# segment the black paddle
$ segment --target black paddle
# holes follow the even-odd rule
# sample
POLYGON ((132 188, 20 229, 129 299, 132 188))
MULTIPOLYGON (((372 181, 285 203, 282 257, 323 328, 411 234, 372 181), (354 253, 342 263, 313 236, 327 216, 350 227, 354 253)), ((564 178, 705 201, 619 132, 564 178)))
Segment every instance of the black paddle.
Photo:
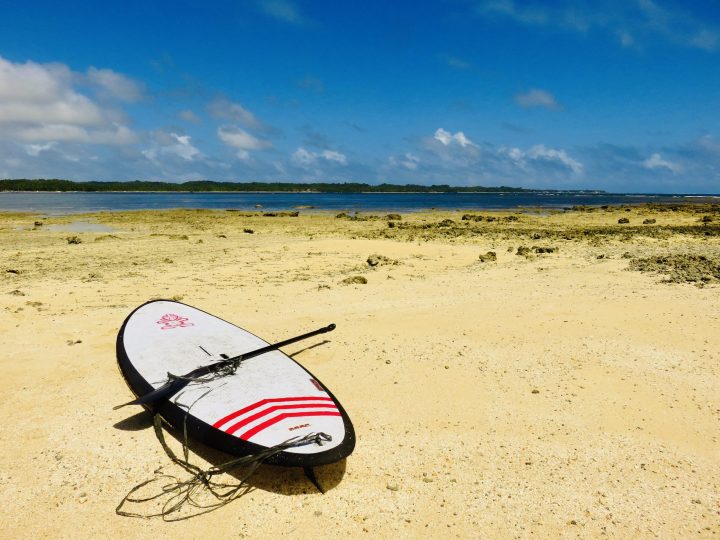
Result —
POLYGON ((231 372, 243 361, 280 348, 287 345, 324 333, 332 331, 337 327, 334 323, 329 326, 273 344, 268 345, 252 351, 211 364, 199 367, 182 376, 171 376, 165 384, 158 388, 125 404, 119 405, 113 408, 115 410, 128 405, 141 405, 154 402, 173 395, 183 388, 195 379, 209 375, 225 372, 231 372))

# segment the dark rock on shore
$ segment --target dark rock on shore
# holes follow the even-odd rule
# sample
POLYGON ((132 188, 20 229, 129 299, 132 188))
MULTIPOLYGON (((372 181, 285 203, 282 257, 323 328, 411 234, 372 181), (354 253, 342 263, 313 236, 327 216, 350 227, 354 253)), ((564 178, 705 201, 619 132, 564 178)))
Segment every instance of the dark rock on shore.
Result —
POLYGON ((395 265, 399 264, 397 260, 391 259, 390 258, 380 254, 371 254, 367 259, 367 264, 372 267, 380 266, 385 265, 395 265))
POLYGON ((381 219, 378 215, 374 215, 363 216, 356 213, 354 216, 348 214, 344 212, 342 212, 334 216, 338 219, 345 219, 351 221, 373 221, 381 219))
POLYGON ((299 211, 291 211, 289 212, 268 212, 261 214, 265 217, 298 217, 299 215, 299 211))
POLYGON ((528 258, 532 257, 532 251, 529 247, 525 246, 519 246, 516 251, 516 255, 521 256, 528 258))
POLYGON ((630 261, 629 269, 644 272, 654 272, 669 276, 663 281, 673 283, 694 283, 701 286, 707 283, 720 283, 720 258, 711 257, 703 255, 677 254, 673 255, 657 256, 645 258, 637 258, 630 261))
POLYGON ((367 284, 368 282, 366 278, 362 276, 352 276, 342 280, 340 283, 345 285, 360 284, 367 284))

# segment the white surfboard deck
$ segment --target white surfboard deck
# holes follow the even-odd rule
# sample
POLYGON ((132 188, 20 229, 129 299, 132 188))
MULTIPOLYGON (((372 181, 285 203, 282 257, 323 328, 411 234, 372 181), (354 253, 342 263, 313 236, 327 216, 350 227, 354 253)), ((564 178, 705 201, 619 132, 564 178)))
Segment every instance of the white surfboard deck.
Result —
MULTIPOLYGON (((347 431, 342 409, 337 402, 312 375, 284 353, 276 350, 241 362, 235 374, 204 383, 191 383, 168 400, 202 422, 238 439, 266 447, 272 447, 293 438, 315 433, 326 433, 331 439, 322 445, 314 444, 289 448, 285 452, 297 454, 322 453, 347 443, 354 447, 354 433, 350 434, 351 441, 346 441, 347 431)), ((141 377, 155 389, 167 382, 167 373, 182 375, 202 366, 231 357, 263 347, 267 342, 245 330, 203 311, 178 302, 161 300, 148 303, 140 307, 129 316, 121 333, 121 339, 128 361, 141 377)), ((351 432, 352 427, 345 415, 351 432)))

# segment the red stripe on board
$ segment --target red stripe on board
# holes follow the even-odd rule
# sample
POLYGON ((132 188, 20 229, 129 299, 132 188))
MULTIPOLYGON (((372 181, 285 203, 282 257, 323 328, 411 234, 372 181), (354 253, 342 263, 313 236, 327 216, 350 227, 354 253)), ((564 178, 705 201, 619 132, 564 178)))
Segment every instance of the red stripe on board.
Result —
POLYGON ((275 411, 290 409, 311 408, 331 408, 337 410, 335 403, 323 404, 310 404, 284 405, 278 405, 265 409, 238 422, 225 430, 227 434, 232 434, 239 430, 239 429, 252 422, 275 411))
POLYGON ((332 401, 332 398, 319 396, 310 396, 308 397, 296 397, 274 398, 269 398, 259 401, 224 417, 214 423, 213 427, 217 428, 231 420, 265 404, 286 401, 332 401))
POLYGON ((239 437, 244 440, 248 440, 256 434, 273 425, 287 418, 296 417, 325 416, 341 416, 340 412, 328 411, 307 411, 309 412, 288 413, 284 413, 270 419, 241 434, 239 437))

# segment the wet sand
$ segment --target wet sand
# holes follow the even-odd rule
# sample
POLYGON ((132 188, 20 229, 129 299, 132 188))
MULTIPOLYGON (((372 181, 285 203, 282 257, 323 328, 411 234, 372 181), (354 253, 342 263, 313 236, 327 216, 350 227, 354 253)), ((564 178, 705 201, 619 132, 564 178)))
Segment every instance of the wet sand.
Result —
MULTIPOLYGON (((150 211, 45 218, 26 214, 0 214, 2 371, 7 390, 0 404, 5 424, 0 446, 0 536, 8 538, 149 537, 438 537, 719 537, 720 524, 720 209, 708 207, 579 209, 572 212, 441 212, 394 216, 345 216, 301 211, 298 217, 217 211, 150 211), (132 397, 116 367, 114 338, 132 308, 152 298, 176 298, 238 324, 272 341, 334 322, 339 326, 322 346, 295 345, 286 350, 335 392, 354 422, 359 443, 346 462, 317 470, 328 492, 321 496, 299 471, 265 466, 253 480, 255 491, 214 513, 176 524, 117 517, 114 509, 128 490, 168 462, 144 413, 112 407, 132 397)), ((224 456, 200 447, 193 462, 217 464, 224 456)))

